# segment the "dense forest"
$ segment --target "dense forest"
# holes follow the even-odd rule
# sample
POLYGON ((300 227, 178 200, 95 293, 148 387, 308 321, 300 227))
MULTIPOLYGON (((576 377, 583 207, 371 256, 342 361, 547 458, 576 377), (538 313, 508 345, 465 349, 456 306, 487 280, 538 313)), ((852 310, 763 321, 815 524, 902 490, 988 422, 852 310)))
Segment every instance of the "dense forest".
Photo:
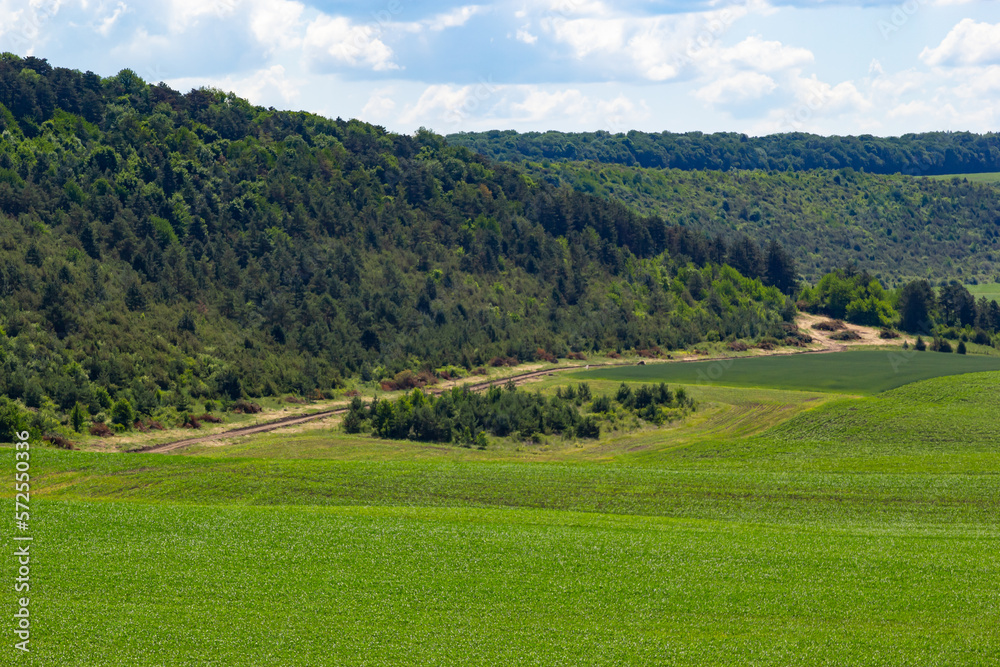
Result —
POLYGON ((774 173, 759 171, 690 171, 606 165, 590 162, 545 162, 525 162, 523 166, 533 179, 621 201, 642 214, 659 216, 669 223, 727 237, 744 234, 752 238, 774 238, 787 248, 804 278, 812 283, 831 270, 853 263, 891 285, 905 278, 923 278, 942 282, 958 277, 968 282, 1000 282, 1000 190, 994 185, 945 180, 867 174, 851 170, 774 173))
POLYGON ((821 136, 803 133, 789 133, 755 137, 734 133, 649 133, 637 131, 613 135, 605 131, 573 133, 551 131, 522 133, 495 130, 477 133, 467 132, 448 135, 449 143, 464 146, 494 159, 506 161, 541 160, 592 161, 630 166, 700 170, 760 169, 770 171, 800 171, 818 169, 851 169, 876 174, 933 175, 1000 171, 1000 135, 992 133, 981 135, 964 132, 939 132, 904 135, 900 137, 850 136, 821 136))
POLYGON ((360 122, 255 107, 232 94, 204 89, 181 93, 163 85, 149 85, 128 69, 106 78, 7 54, 0 59, 0 394, 50 414, 79 408, 147 417, 167 405, 183 410, 210 399, 328 392, 350 376, 373 382, 408 369, 432 371, 449 364, 473 368, 499 357, 524 361, 589 351, 682 347, 702 340, 784 335, 781 324, 793 316, 798 271, 780 244, 741 238, 732 242, 634 213, 619 202, 533 180, 515 167, 495 162, 424 130, 406 137, 360 122))

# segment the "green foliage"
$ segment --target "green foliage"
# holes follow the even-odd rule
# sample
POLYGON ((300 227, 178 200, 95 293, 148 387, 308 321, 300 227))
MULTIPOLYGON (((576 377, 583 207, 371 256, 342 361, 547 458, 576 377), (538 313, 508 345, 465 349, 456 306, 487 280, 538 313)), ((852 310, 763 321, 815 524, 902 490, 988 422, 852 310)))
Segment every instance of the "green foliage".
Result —
POLYGON ((894 137, 854 136, 821 136, 795 132, 754 137, 736 133, 649 133, 637 131, 613 135, 604 131, 568 133, 556 131, 521 133, 497 130, 485 132, 464 132, 448 135, 448 142, 467 147, 491 158, 508 161, 538 160, 567 161, 585 160, 658 169, 706 170, 765 170, 782 172, 827 169, 857 170, 875 174, 896 174, 919 175, 1000 172, 1000 155, 996 150, 998 135, 990 133, 980 135, 967 132, 935 132, 894 137))
MULTIPOLYGON (((541 184, 559 184, 622 202, 639 213, 659 216, 671 224, 684 224, 729 241, 730 262, 746 273, 739 248, 740 234, 764 242, 771 239, 780 243, 794 263, 795 271, 813 283, 836 268, 855 263, 887 284, 915 278, 993 280, 997 272, 1000 237, 995 222, 1000 216, 997 186, 957 181, 942 181, 898 175, 826 170, 795 172, 661 170, 588 162, 555 162, 544 165, 534 162, 518 165, 541 184)), ((756 263, 767 260, 763 253, 749 259, 756 263)))
POLYGON ((130 401, 126 398, 121 398, 114 403, 111 413, 111 418, 113 423, 122 427, 126 430, 130 430, 136 419, 136 413, 130 401))
POLYGON ((0 318, 8 335, 0 339, 0 394, 37 408, 48 395, 65 415, 79 402, 95 414, 126 398, 137 413, 148 415, 167 402, 186 409, 191 401, 330 391, 350 375, 372 380, 435 367, 457 376, 497 358, 524 361, 611 349, 672 349, 690 346, 712 333, 720 339, 774 335, 789 312, 772 276, 785 264, 765 265, 768 256, 755 241, 741 240, 738 248, 681 223, 634 213, 622 204, 529 179, 510 165, 494 163, 425 130, 415 136, 395 135, 370 124, 255 107, 231 94, 205 88, 181 94, 163 85, 149 85, 127 69, 108 79, 12 55, 0 62, 0 115, 9 133, 0 146, 0 202, 6 239, 0 251, 0 318), (730 254, 745 272, 725 266, 730 254))
POLYGON ((78 402, 74 404, 74 405, 70 415, 70 423, 74 432, 80 433, 86 418, 85 412, 83 406, 78 402))
POLYGON ((879 282, 866 272, 857 273, 849 270, 838 270, 824 276, 814 288, 806 290, 802 295, 802 299, 810 311, 824 314, 837 319, 844 319, 857 324, 872 326, 891 326, 899 317, 890 303, 890 296, 879 282))
POLYGON ((0 442, 7 443, 14 443, 17 439, 17 434, 30 431, 30 418, 29 413, 20 406, 17 402, 4 397, 0 396, 0 442))
MULTIPOLYGON (((434 442, 454 442, 468 446, 486 447, 486 433, 498 437, 515 437, 526 440, 553 434, 595 439, 600 437, 601 420, 598 414, 582 416, 579 409, 592 395, 588 384, 558 388, 553 398, 517 389, 513 384, 505 388, 493 387, 482 393, 456 388, 439 396, 427 395, 418 389, 396 401, 382 400, 373 402, 366 412, 356 397, 342 425, 347 433, 361 433, 366 419, 370 420, 373 433, 379 437, 434 442)), ((639 387, 634 395, 624 382, 616 397, 621 409, 643 420, 658 424, 678 418, 694 407, 694 402, 680 390, 675 394, 663 384, 639 387)), ((614 413, 615 407, 609 396, 600 396, 592 399, 590 413, 614 413)))

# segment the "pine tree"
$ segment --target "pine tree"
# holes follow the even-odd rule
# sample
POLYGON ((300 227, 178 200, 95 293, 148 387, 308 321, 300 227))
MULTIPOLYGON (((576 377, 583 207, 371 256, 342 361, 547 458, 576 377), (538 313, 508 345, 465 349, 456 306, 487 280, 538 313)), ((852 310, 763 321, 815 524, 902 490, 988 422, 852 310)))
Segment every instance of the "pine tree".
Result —
POLYGON ((81 432, 81 429, 85 420, 85 414, 81 405, 78 401, 72 409, 70 416, 70 420, 73 430, 78 433, 81 432))

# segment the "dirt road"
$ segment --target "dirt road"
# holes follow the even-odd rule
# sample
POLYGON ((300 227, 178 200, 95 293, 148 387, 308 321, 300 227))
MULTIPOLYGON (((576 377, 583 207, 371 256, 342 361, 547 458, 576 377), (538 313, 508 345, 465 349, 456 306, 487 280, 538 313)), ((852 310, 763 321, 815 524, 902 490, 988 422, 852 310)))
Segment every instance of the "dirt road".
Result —
MULTIPOLYGON (((204 442, 261 433, 319 420, 346 413, 348 408, 340 407, 303 415, 290 416, 263 423, 202 436, 198 436, 132 450, 131 452, 166 453, 204 442)), ((828 318, 802 314, 797 319, 798 326, 812 335, 820 347, 815 349, 788 351, 773 351, 768 354, 807 354, 840 352, 859 345, 884 344, 903 344, 903 338, 890 341, 879 340, 877 329, 852 325, 848 327, 861 334, 861 340, 844 343, 830 340, 828 333, 812 329, 811 324, 828 318)), ((580 364, 532 371, 508 377, 479 382, 447 385, 428 389, 428 393, 439 394, 456 386, 464 387, 474 391, 480 391, 495 385, 503 385, 512 380, 516 386, 559 372, 609 366, 634 365, 634 361, 616 363, 580 364)), ((710 361, 711 357, 687 357, 673 362, 710 361)), ((666 360, 649 360, 650 364, 666 360)))

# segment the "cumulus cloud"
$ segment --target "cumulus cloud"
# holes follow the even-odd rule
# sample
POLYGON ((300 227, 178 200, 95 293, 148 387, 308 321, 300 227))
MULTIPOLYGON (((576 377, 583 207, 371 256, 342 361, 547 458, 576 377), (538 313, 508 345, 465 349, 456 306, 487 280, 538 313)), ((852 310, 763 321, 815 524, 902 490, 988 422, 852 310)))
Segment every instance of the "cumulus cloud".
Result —
POLYGON ((922 61, 931 66, 981 65, 1000 62, 1000 24, 981 23, 967 17, 956 25, 936 48, 924 48, 920 55, 922 61))
POLYGON ((424 125, 446 132, 489 124, 508 126, 512 124, 552 123, 554 127, 584 127, 620 132, 633 128, 635 123, 649 116, 649 106, 642 102, 637 103, 623 94, 601 96, 588 94, 577 88, 554 88, 531 85, 498 85, 483 81, 479 83, 461 86, 445 84, 427 86, 415 103, 406 106, 397 121, 408 126, 424 125))
POLYGON ((231 91, 255 104, 268 105, 279 99, 285 103, 295 102, 300 97, 302 88, 307 85, 308 81, 290 75, 282 64, 273 66, 249 73, 245 76, 232 76, 210 79, 192 77, 167 80, 168 85, 180 90, 209 86, 226 91, 231 91))
POLYGON ((714 59, 719 61, 755 69, 764 72, 771 72, 805 65, 811 63, 815 60, 813 53, 808 49, 797 47, 787 46, 778 41, 767 41, 757 36, 751 36, 732 47, 719 49, 714 55, 714 59))
POLYGON ((270 48, 288 49, 297 47, 301 44, 303 27, 301 18, 305 8, 303 4, 288 0, 272 0, 255 3, 250 15, 250 27, 253 34, 258 41, 270 48))
POLYGON ((379 31, 370 26, 356 24, 344 17, 331 17, 322 15, 308 25, 303 41, 303 46, 309 58, 320 65, 330 65, 368 66, 375 71, 382 71, 400 69, 399 65, 393 61, 393 50, 379 38, 379 31))
POLYGON ((696 91, 695 97, 710 104, 739 104, 758 99, 773 92, 777 87, 777 83, 769 76, 757 72, 745 71, 714 81, 696 91))

